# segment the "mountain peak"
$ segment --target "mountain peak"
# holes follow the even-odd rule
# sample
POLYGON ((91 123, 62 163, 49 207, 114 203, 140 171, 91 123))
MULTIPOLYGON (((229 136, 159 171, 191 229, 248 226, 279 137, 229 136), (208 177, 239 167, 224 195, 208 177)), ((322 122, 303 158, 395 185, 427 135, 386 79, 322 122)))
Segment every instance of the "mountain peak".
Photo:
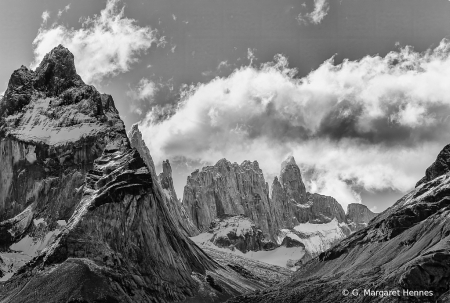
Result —
POLYGON ((66 48, 60 44, 49 52, 44 58, 36 70, 35 87, 48 93, 48 95, 57 95, 70 87, 83 85, 84 83, 76 72, 73 54, 66 48))
POLYGON ((430 181, 436 178, 449 172, 450 170, 450 144, 447 144, 441 151, 438 155, 435 161, 431 166, 427 168, 425 176, 419 181, 417 182, 416 187, 417 187, 422 184, 430 181))
POLYGON ((171 166, 168 159, 164 161, 163 161, 162 165, 163 169, 163 175, 172 177, 172 171, 171 166))
POLYGON ((301 173, 299 168, 295 161, 294 156, 289 156, 286 160, 282 162, 280 176, 280 182, 290 198, 296 202, 302 204, 306 202, 306 189, 302 179, 301 173))
POLYGON ((284 161, 283 161, 281 166, 282 168, 282 169, 287 166, 289 165, 293 165, 297 166, 297 164, 294 157, 292 156, 287 157, 284 161))

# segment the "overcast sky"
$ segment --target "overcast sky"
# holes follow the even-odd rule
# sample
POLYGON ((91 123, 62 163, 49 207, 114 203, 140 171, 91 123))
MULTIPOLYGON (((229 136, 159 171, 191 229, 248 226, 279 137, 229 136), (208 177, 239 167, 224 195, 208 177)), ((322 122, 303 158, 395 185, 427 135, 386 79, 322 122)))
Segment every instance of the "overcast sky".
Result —
POLYGON ((196 169, 224 158, 234 161, 258 160, 270 184, 284 158, 292 154, 300 165, 308 190, 334 196, 344 207, 350 202, 362 202, 375 211, 382 211, 414 186, 442 148, 450 141, 448 129, 450 121, 450 44, 445 40, 450 35, 450 2, 446 0, 315 0, 295 1, 249 0, 59 1, 54 0, 12 1, 0 0, 0 92, 5 91, 10 74, 22 64, 34 68, 49 50, 61 42, 75 54, 77 70, 86 82, 94 85, 101 91, 112 95, 127 127, 139 123, 159 171, 163 159, 169 159, 173 167, 176 188, 180 198, 188 174, 196 169))

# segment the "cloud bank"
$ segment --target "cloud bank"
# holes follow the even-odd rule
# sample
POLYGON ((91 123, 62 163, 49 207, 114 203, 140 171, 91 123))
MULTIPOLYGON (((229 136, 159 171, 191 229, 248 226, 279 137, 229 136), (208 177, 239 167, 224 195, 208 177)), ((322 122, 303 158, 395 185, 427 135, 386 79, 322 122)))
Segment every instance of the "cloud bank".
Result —
POLYGON ((154 107, 140 124, 145 139, 157 164, 166 158, 173 159, 181 158, 204 164, 211 164, 224 157, 232 161, 257 160, 269 179, 278 174, 281 162, 287 155, 294 155, 303 172, 310 191, 334 196, 343 206, 360 200, 357 190, 363 188, 369 191, 389 189, 407 191, 423 176, 425 168, 433 162, 438 152, 449 140, 448 128, 450 123, 450 75, 450 42, 444 39, 438 47, 420 54, 408 46, 384 56, 368 56, 356 61, 345 60, 342 64, 334 64, 332 57, 304 78, 297 78, 295 69, 289 67, 287 58, 278 54, 274 60, 258 67, 250 66, 241 67, 227 77, 217 77, 208 83, 184 87, 179 105, 167 109, 154 107))
MULTIPOLYGON (((134 19, 124 17, 124 8, 118 8, 118 0, 108 0, 105 8, 96 16, 85 18, 80 29, 68 28, 56 22, 48 27, 46 22, 50 16, 46 11, 42 16, 43 22, 33 43, 34 53, 34 61, 31 68, 36 67, 47 53, 58 44, 62 44, 70 50, 75 56, 77 71, 86 83, 99 83, 103 78, 129 71, 131 64, 136 62, 139 54, 145 52, 154 44, 161 42, 157 35, 157 31, 150 28, 139 26, 134 19)), ((64 10, 68 10, 71 6, 67 6, 64 10)))

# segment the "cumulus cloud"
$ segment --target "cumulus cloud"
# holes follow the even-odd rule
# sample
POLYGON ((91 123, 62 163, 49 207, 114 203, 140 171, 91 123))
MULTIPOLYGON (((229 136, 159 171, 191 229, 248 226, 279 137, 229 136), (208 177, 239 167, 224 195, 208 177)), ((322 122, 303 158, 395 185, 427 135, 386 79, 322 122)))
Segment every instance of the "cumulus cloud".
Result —
POLYGON ((130 98, 132 102, 130 105, 130 111, 141 115, 142 113, 141 105, 142 101, 152 102, 153 99, 157 90, 156 84, 152 81, 146 78, 142 78, 139 82, 136 87, 129 89, 126 94, 130 98))
POLYGON ((287 58, 278 54, 274 60, 258 67, 247 66, 236 69, 229 77, 217 77, 208 83, 186 86, 182 90, 180 103, 161 116, 161 108, 153 108, 140 124, 145 139, 157 164, 164 159, 184 157, 200 163, 211 164, 224 157, 232 161, 257 160, 269 180, 279 173, 281 160, 293 154, 305 175, 307 186, 311 191, 334 196, 342 205, 359 201, 358 188, 373 191, 389 189, 407 191, 423 176, 425 168, 433 162, 438 152, 449 140, 448 128, 450 124, 450 87, 447 82, 450 77, 450 43, 444 39, 438 47, 420 54, 408 46, 384 56, 368 56, 356 61, 345 60, 340 64, 335 64, 332 57, 303 79, 296 78, 296 70, 288 66, 287 58))
MULTIPOLYGON (((304 24, 319 24, 325 17, 328 14, 330 6, 329 5, 328 0, 314 0, 314 8, 312 12, 306 13, 300 13, 297 18, 298 22, 304 24)), ((302 6, 306 7, 306 3, 302 3, 305 4, 302 6)))
POLYGON ((124 9, 119 7, 117 0, 108 0, 106 6, 99 14, 83 19, 81 28, 77 29, 69 28, 63 25, 55 23, 49 27, 43 24, 33 42, 34 52, 34 61, 31 67, 35 68, 47 53, 58 44, 62 44, 70 50, 75 56, 77 70, 84 80, 89 83, 99 82, 104 78, 128 71, 131 65, 137 61, 138 55, 146 51, 154 44, 161 45, 165 40, 158 39, 156 30, 146 27, 139 26, 134 19, 124 17, 124 9))

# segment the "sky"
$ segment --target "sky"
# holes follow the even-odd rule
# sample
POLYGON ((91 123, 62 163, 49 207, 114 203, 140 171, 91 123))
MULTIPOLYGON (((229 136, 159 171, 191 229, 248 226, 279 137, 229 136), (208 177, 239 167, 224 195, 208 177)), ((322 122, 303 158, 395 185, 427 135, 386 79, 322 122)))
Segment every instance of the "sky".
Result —
POLYGON ((450 34, 450 2, 446 0, 307 0, 303 1, 235 0, 159 0, 149 1, 119 0, 86 1, 54 0, 14 1, 0 0, 0 93, 5 90, 11 73, 22 65, 35 68, 46 53, 61 43, 74 53, 76 68, 86 83, 96 86, 99 91, 111 94, 127 127, 138 123, 159 171, 163 160, 169 159, 172 165, 176 190, 180 198, 188 175, 194 170, 226 158, 231 161, 257 160, 270 184, 279 171, 281 162, 292 154, 300 167, 308 190, 333 196, 345 207, 350 203, 363 203, 376 212, 382 211, 415 186, 439 152, 450 140, 448 130, 450 119, 450 43, 446 40, 450 34))

